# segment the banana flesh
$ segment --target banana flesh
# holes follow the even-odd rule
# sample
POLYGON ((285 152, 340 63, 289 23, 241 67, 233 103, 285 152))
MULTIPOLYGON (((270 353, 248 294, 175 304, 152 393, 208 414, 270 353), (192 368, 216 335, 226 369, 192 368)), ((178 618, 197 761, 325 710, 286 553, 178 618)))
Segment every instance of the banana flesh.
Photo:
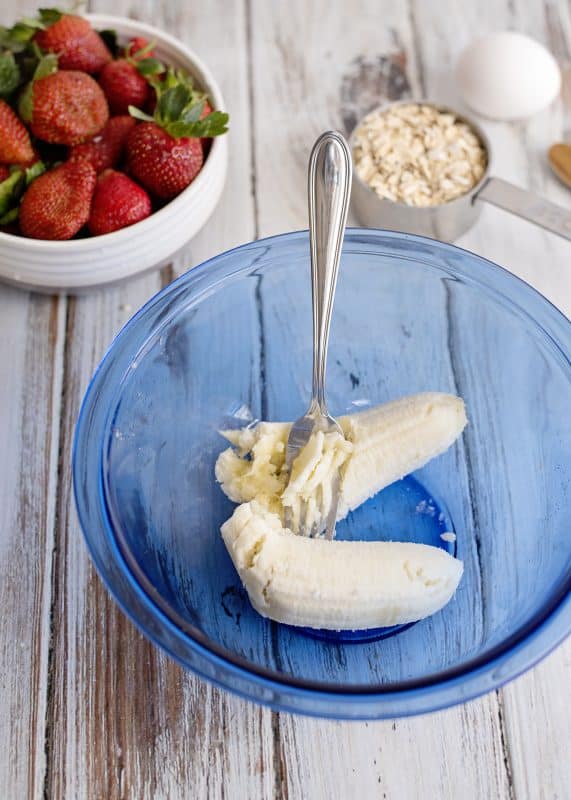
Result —
POLYGON ((412 622, 437 612, 451 599, 462 575, 463 563, 439 548, 407 542, 361 542, 314 539, 294 534, 283 527, 279 517, 257 505, 254 501, 240 505, 221 529, 224 541, 254 608, 262 615, 288 625, 339 630, 376 628, 412 622))
MULTIPOLYGON (((339 421, 345 435, 345 452, 329 460, 330 475, 342 465, 338 520, 393 482, 420 468, 433 458, 446 451, 461 433, 467 422, 464 404, 460 398, 442 393, 425 393, 399 399, 358 413, 341 417, 339 421)), ((238 504, 254 500, 283 518, 283 497, 289 478, 285 462, 287 437, 292 424, 261 422, 254 427, 222 432, 233 446, 220 454, 215 467, 216 478, 229 498, 238 504)), ((324 455, 316 446, 317 437, 313 436, 296 461, 310 460, 314 471, 324 455)), ((292 483, 299 497, 304 495, 303 482, 292 483)), ((291 505, 294 500, 289 486, 284 499, 291 505)), ((319 475, 322 485, 326 482, 327 475, 322 470, 319 475)))
POLYGON ((215 467, 216 478, 229 498, 241 504, 221 529, 224 541, 249 595, 252 605, 263 615, 287 624, 336 629, 359 629, 405 623, 433 614, 450 600, 462 575, 462 563, 439 548, 403 542, 328 541, 303 537, 284 527, 284 506, 288 504, 297 515, 300 503, 319 485, 326 487, 328 472, 342 468, 338 520, 391 483, 416 470, 447 449, 455 441, 467 423, 463 400, 443 393, 426 393, 404 398, 339 419, 346 438, 342 444, 311 439, 293 467, 291 484, 284 460, 290 424, 261 422, 257 426, 223 433, 233 446, 221 453, 215 467))

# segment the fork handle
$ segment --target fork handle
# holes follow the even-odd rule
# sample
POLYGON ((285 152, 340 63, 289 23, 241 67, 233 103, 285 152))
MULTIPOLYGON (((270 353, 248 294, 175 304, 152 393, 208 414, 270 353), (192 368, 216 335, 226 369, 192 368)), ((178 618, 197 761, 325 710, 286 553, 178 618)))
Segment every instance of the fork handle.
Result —
POLYGON ((326 364, 331 317, 337 280, 340 257, 348 211, 352 173, 352 161, 349 147, 344 137, 339 132, 329 131, 322 134, 314 144, 310 157, 308 176, 309 224, 311 263, 313 316, 313 387, 312 408, 316 405, 326 415, 325 390, 326 364))

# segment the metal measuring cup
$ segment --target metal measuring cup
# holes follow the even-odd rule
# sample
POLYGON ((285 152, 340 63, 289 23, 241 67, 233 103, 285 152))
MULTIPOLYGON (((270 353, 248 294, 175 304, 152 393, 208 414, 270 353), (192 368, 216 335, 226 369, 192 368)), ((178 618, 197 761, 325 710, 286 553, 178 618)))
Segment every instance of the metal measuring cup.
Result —
MULTIPOLYGON (((571 241, 571 212, 507 181, 490 175, 490 158, 492 150, 489 139, 479 125, 466 115, 444 105, 422 100, 404 100, 383 105, 376 110, 384 111, 398 105, 409 104, 430 105, 439 111, 453 114, 458 120, 467 124, 479 138, 487 153, 487 165, 481 180, 464 195, 440 205, 423 207, 410 206, 381 197, 353 171, 352 205, 358 219, 364 226, 419 234, 445 241, 453 241, 471 228, 478 218, 481 210, 481 202, 486 202, 503 209, 571 241)), ((363 120, 359 120, 348 139, 353 153, 355 132, 363 120)))

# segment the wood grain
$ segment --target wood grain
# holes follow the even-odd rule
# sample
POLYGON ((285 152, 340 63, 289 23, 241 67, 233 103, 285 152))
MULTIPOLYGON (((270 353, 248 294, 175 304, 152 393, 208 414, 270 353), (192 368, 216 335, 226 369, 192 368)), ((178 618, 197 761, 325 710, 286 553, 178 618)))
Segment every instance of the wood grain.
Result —
MULTIPOLYGON (((253 0, 205 3, 158 0, 96 0, 89 10, 133 16, 165 28, 197 50, 218 78, 232 118, 230 169, 226 194, 208 225, 169 270, 78 299, 39 298, 4 287, 0 288, 0 339, 5 357, 0 367, 0 437, 7 466, 0 488, 3 560, 0 569, 1 640, 0 785, 6 798, 255 798, 324 798, 354 796, 411 800, 426 794, 438 798, 566 798, 571 785, 569 699, 571 642, 558 650, 536 670, 497 693, 449 711, 393 723, 333 723, 273 713, 216 690, 180 668, 154 649, 115 606, 91 567, 73 509, 69 458, 78 406, 92 372, 117 329, 164 281, 219 251, 254 237, 306 226, 306 162, 313 139, 326 127, 347 126, 379 96, 396 97, 410 92, 458 103, 447 77, 457 53, 475 33, 505 27, 526 31, 546 42, 564 63, 571 60, 571 17, 568 3, 488 1, 472 6, 453 0, 440 4, 362 0, 331 5, 320 0, 282 4, 253 0)), ((486 208, 480 224, 460 243, 502 264, 532 283, 569 314, 571 307, 571 276, 565 244, 499 211, 486 208)), ((494 146, 496 173, 570 206, 568 195, 547 170, 543 151, 568 128, 571 109, 558 106, 525 125, 485 124, 494 146)), ((4 0, 0 12, 2 23, 41 4, 4 0)))
POLYGON ((3 710, 0 719, 0 785, 12 788, 15 797, 41 797, 45 764, 43 738, 46 699, 50 612, 50 578, 54 540, 54 499, 56 490, 63 333, 65 300, 33 297, 15 290, 3 289, 0 295, 0 334, 3 356, 0 368, 0 439, 7 468, 0 486, 2 557, 0 564, 0 603, 9 613, 2 614, 0 702, 3 710))
MULTIPOLYGON (((4 467, 0 484, 0 528, 1 532, 0 601, 4 610, 0 622, 0 783, 4 797, 41 798, 43 793, 45 765, 44 736, 48 675, 51 575, 54 535, 63 355, 63 335, 66 301, 55 298, 43 298, 2 286, 0 291, 0 441, 4 467)), ((14 15, 13 3, 0 6, 0 24, 11 23, 14 15)), ((33 11, 37 3, 23 2, 20 7, 21 13, 33 11)))
MULTIPOLYGON (((498 692, 498 709, 506 767, 510 776, 512 793, 515 797, 536 798, 567 797, 571 784, 571 765, 565 755, 571 745, 571 721, 562 711, 571 698, 570 680, 563 677, 571 649, 569 641, 535 671, 498 692)), ((489 2, 472 6, 449 4, 446 15, 431 15, 426 4, 415 2, 413 9, 421 61, 424 66, 424 85, 427 95, 458 105, 458 98, 442 80, 443 71, 453 66, 455 56, 477 30, 482 33, 504 27, 519 30, 543 41, 563 64, 568 63, 571 51, 571 25, 568 5, 555 3, 500 4, 489 2), (431 36, 421 36, 429 27, 431 36)), ((479 224, 458 243, 501 264, 533 285, 569 315, 571 300, 571 276, 568 269, 568 249, 557 238, 500 211, 485 208, 479 224)), ((529 188, 570 209, 570 195, 550 173, 545 156, 549 143, 561 139, 566 119, 571 112, 571 97, 563 92, 563 103, 529 121, 528 125, 484 122, 494 148, 492 168, 497 174, 529 188)))
MULTIPOLYGON (((269 714, 212 688, 181 669, 150 645, 115 606, 91 568, 71 505, 69 462, 63 463, 60 499, 60 541, 54 586, 53 674, 48 719, 48 795, 53 797, 136 798, 220 797, 229 785, 242 797, 271 796, 272 744, 269 714)), ((189 46, 212 41, 212 52, 202 53, 219 79, 236 124, 233 128, 229 189, 210 224, 217 235, 196 237, 190 249, 180 255, 167 277, 243 240, 253 238, 253 223, 249 176, 250 166, 247 103, 244 8, 242 2, 210 4, 208 9, 167 4, 151 17, 153 23, 175 31, 189 46), (241 71, 233 66, 241 61, 241 71)), ((71 303, 68 325, 67 366, 62 438, 65 451, 69 451, 79 404, 89 377, 115 331, 143 301, 159 288, 160 278, 152 276, 71 303)), ((150 19, 143 3, 94 2, 90 10, 150 19)))

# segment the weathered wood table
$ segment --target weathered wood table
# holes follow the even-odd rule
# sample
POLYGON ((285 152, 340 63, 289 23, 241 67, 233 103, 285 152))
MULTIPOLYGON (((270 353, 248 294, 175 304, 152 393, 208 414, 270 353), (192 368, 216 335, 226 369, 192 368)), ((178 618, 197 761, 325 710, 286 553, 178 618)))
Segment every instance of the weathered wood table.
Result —
MULTIPOLYGON (((0 286, 0 548, 0 797, 4 800, 31 798, 155 798, 226 798, 244 800, 259 798, 430 798, 564 800, 571 797, 571 641, 533 671, 499 691, 467 705, 425 717, 378 723, 336 723, 272 713, 210 687, 157 652, 116 608, 90 565, 71 501, 70 445, 80 402, 89 378, 113 335, 135 309, 175 275, 214 254, 252 238, 306 226, 306 166, 310 144, 324 128, 347 125, 374 97, 425 96, 456 103, 450 69, 461 47, 476 34, 495 29, 519 29, 545 42, 568 71, 561 102, 526 124, 484 123, 495 149, 495 172, 571 208, 571 195, 549 174, 544 153, 549 143, 571 136, 571 6, 564 0, 483 0, 479 3, 359 0, 348 2, 237 0, 92 0, 90 10, 134 16, 167 29, 198 51, 219 79, 231 115, 230 168, 225 195, 209 224, 171 268, 80 298, 40 296, 0 286)), ((567 314, 571 311, 571 263, 569 245, 495 209, 485 208, 479 223, 460 244, 500 263, 538 288, 567 314)), ((0 23, 42 5, 28 0, 1 0, 0 23)))

